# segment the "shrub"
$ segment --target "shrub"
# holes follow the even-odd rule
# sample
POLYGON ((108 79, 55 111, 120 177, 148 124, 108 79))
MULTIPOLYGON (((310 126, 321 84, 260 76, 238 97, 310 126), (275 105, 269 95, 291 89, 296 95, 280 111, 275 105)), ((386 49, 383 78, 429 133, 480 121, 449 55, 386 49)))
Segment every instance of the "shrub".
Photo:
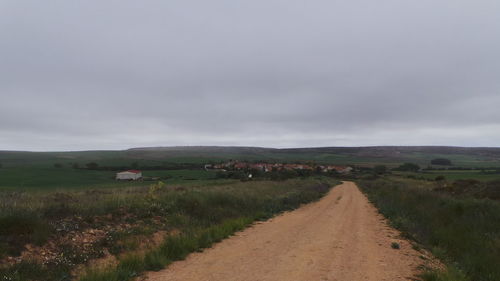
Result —
POLYGON ((50 234, 51 230, 49 226, 37 216, 35 214, 25 213, 18 214, 13 214, 0 217, 0 256, 5 254, 14 255, 19 255, 25 244, 32 243, 39 245, 43 244, 47 239, 50 234))
POLYGON ((452 164, 451 160, 444 158, 437 158, 432 160, 431 159, 431 164, 434 165, 440 165, 451 166, 452 164))
POLYGON ((436 181, 443 181, 447 178, 444 177, 446 176, 440 175, 436 177, 435 180, 436 181))
POLYGON ((99 165, 98 164, 94 162, 91 162, 86 164, 87 169, 91 170, 95 170, 98 169, 99 165))
POLYGON ((412 163, 405 163, 396 168, 393 169, 396 171, 401 171, 418 172, 420 170, 420 166, 416 164, 412 163))
POLYGON ((400 249, 400 244, 396 242, 392 242, 391 244, 391 248, 394 249, 400 249))
POLYGON ((378 165, 374 167, 373 170, 375 173, 381 175, 386 173, 387 171, 387 167, 384 165, 378 165))

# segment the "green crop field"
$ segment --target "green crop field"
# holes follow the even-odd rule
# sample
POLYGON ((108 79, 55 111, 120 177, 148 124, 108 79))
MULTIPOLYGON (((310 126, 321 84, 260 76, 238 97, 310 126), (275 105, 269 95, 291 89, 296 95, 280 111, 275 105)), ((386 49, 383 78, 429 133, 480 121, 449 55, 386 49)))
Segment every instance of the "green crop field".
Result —
MULTIPOLYGON (((60 189, 60 190, 69 189, 90 188, 138 186, 151 184, 147 181, 141 182, 126 182, 115 181, 115 171, 107 171, 80 169, 44 167, 13 167, 0 169, 0 189, 38 191, 60 189)), ((148 170, 143 172, 143 176, 148 177, 160 177, 162 181, 168 184, 182 184, 183 182, 204 181, 214 180, 215 176, 215 172, 200 170, 148 170)))

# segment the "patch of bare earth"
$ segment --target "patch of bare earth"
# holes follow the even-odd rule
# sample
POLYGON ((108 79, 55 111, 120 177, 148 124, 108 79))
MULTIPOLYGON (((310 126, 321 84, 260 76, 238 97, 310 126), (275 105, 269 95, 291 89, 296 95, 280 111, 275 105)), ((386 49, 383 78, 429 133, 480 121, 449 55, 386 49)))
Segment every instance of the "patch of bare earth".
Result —
MULTIPOLYGON (((104 249, 104 255, 100 258, 89 260, 87 263, 78 265, 73 269, 71 275, 75 277, 82 276, 90 269, 95 270, 100 270, 113 267, 118 265, 119 261, 120 255, 116 256, 111 254, 107 249, 104 249)), ((155 232, 151 235, 144 235, 135 238, 140 239, 140 243, 135 250, 124 253, 122 254, 144 254, 150 249, 158 247, 165 239, 166 235, 178 235, 180 231, 174 230, 169 232, 163 230, 155 232)))
POLYGON ((440 263, 428 253, 417 251, 410 242, 402 238, 398 231, 388 226, 387 222, 352 182, 346 182, 334 188, 327 196, 318 202, 307 205, 297 210, 283 214, 273 219, 253 226, 201 253, 192 253, 186 260, 173 263, 165 270, 148 273, 144 279, 151 281, 167 280, 172 281, 209 281, 230 280, 234 281, 281 280, 285 281, 302 280, 333 280, 338 281, 371 280, 376 281, 417 280, 417 275, 426 267, 441 267, 440 263), (399 250, 391 247, 394 242, 399 244, 399 250))
POLYGON ((80 217, 65 218, 54 222, 53 228, 57 231, 44 245, 38 246, 31 244, 27 244, 18 256, 9 256, 0 260, 0 265, 5 267, 14 265, 23 261, 35 262, 48 268, 66 265, 72 268, 71 275, 74 277, 82 275, 88 268, 105 268, 117 264, 121 253, 110 253, 112 248, 120 245, 124 242, 114 240, 113 233, 132 233, 127 239, 137 241, 135 248, 124 252, 128 253, 132 252, 139 253, 158 246, 168 234, 177 234, 177 230, 166 231, 166 222, 162 217, 153 217, 149 223, 133 218, 131 214, 125 213, 121 216, 106 215, 94 217, 89 221, 80 217), (135 229, 143 229, 147 227, 158 230, 151 234, 133 234, 135 229), (135 223, 127 223, 132 220, 135 223))

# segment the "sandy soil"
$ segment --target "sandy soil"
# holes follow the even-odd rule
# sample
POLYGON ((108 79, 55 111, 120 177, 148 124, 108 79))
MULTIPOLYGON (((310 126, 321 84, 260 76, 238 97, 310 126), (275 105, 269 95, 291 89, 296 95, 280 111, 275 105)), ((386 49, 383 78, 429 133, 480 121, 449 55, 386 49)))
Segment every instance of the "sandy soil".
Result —
POLYGON ((319 201, 302 207, 297 210, 283 214, 268 221, 253 226, 201 253, 191 254, 186 260, 173 263, 167 269, 157 272, 148 273, 146 277, 148 281, 172 280, 197 281, 251 281, 336 280, 348 281, 371 280, 378 281, 413 280, 418 271, 417 267, 422 264, 421 253, 413 250, 410 243, 401 239, 398 231, 389 227, 383 218, 352 182, 344 182, 319 201), (391 248, 391 242, 397 242, 402 246, 399 250, 391 248))

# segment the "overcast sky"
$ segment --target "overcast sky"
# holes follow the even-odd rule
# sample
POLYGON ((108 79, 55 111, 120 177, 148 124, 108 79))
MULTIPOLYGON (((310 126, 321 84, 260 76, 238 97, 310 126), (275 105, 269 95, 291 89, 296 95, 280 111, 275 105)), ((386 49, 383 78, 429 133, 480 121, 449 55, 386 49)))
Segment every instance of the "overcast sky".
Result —
POLYGON ((324 0, 268 0, 236 1, 232 0, 106 1, 44 1, 2 0, 0 4, 0 150, 57 150, 120 149, 141 146, 199 145, 232 145, 280 147, 386 145, 433 145, 500 146, 500 0, 460 0, 324 0))

